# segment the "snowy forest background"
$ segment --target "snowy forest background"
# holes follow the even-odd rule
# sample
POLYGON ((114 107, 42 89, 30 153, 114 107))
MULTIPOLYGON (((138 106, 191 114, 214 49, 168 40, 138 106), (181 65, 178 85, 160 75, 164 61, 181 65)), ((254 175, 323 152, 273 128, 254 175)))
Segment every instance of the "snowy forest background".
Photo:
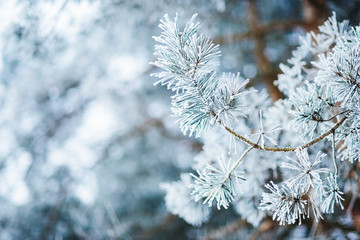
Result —
MULTIPOLYGON (((278 65, 289 58, 298 42, 298 36, 309 30, 314 30, 335 10, 338 20, 348 19, 353 26, 360 23, 360 1, 352 0, 231 0, 190 1, 152 0, 78 0, 38 1, 10 0, 0 2, 0 234, 0 239, 193 239, 201 238, 214 239, 237 239, 237 229, 244 228, 258 238, 260 229, 254 229, 230 209, 216 212, 210 222, 198 228, 192 227, 167 211, 164 202, 164 191, 159 188, 160 183, 178 180, 181 172, 189 171, 192 158, 202 149, 202 140, 184 136, 171 116, 169 100, 170 94, 165 88, 153 87, 155 80, 149 74, 157 70, 148 63, 154 60, 154 35, 159 35, 158 22, 166 13, 173 17, 177 12, 184 23, 196 12, 202 25, 202 31, 213 38, 222 51, 220 72, 240 72, 246 77, 254 79, 253 83, 257 89, 267 88, 274 101, 282 95, 272 84, 280 72, 278 65)), ((354 208, 355 213, 360 214, 360 209, 354 208)))

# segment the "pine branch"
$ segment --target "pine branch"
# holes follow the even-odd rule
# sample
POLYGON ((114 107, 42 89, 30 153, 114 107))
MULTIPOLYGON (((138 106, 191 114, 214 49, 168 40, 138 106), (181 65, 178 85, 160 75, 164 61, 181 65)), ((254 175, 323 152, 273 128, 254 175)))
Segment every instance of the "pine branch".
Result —
MULTIPOLYGON (((274 152, 288 152, 297 151, 298 160, 291 159, 291 163, 283 163, 283 167, 297 171, 295 176, 278 185, 272 183, 265 186, 272 193, 263 193, 260 209, 274 212, 273 219, 280 221, 280 225, 293 224, 297 221, 301 224, 302 219, 309 218, 312 211, 316 220, 322 218, 322 213, 333 213, 335 204, 342 208, 343 194, 337 183, 338 168, 336 161, 336 138, 344 143, 340 156, 349 155, 352 160, 357 159, 359 132, 354 130, 351 139, 345 134, 358 126, 360 122, 358 116, 360 112, 357 99, 358 95, 353 93, 360 75, 352 75, 347 86, 341 78, 329 70, 340 68, 343 73, 353 72, 353 66, 358 65, 358 48, 353 47, 360 32, 348 31, 346 21, 338 24, 334 15, 319 28, 320 34, 310 33, 300 40, 302 44, 295 52, 289 62, 294 67, 284 68, 284 82, 294 79, 295 83, 288 85, 279 82, 281 89, 289 89, 287 93, 288 99, 279 102, 270 110, 267 124, 280 124, 271 120, 272 114, 277 114, 287 108, 296 116, 292 122, 296 132, 309 135, 310 141, 297 147, 266 147, 262 138, 265 134, 260 113, 260 139, 256 143, 232 130, 232 124, 242 116, 249 117, 250 123, 246 127, 252 128, 257 123, 252 123, 253 113, 271 105, 258 95, 250 95, 249 99, 238 97, 246 94, 240 89, 247 84, 248 80, 243 81, 242 85, 238 85, 239 77, 231 76, 218 80, 213 63, 204 70, 203 66, 214 59, 219 53, 212 51, 218 48, 207 38, 193 36, 185 42, 177 29, 177 24, 168 21, 161 26, 166 31, 157 40, 166 46, 157 46, 157 53, 160 57, 155 64, 166 71, 157 75, 161 83, 176 92, 173 103, 175 107, 175 115, 181 117, 180 124, 184 134, 190 129, 190 135, 195 131, 197 136, 218 122, 227 132, 250 146, 235 163, 223 157, 219 158, 218 166, 209 163, 203 171, 197 170, 198 176, 191 174, 194 179, 193 192, 196 201, 201 200, 211 206, 215 199, 218 208, 227 208, 234 199, 235 191, 233 180, 242 179, 236 170, 246 155, 253 149, 274 152), (328 137, 332 133, 333 160, 335 167, 335 178, 327 166, 319 167, 325 154, 318 153, 315 161, 311 161, 305 149, 328 137), (328 50, 333 52, 319 55, 319 60, 313 62, 314 68, 307 69, 306 62, 310 63, 305 57, 312 53, 313 57, 328 50), (202 60, 203 51, 207 46, 209 50, 206 60, 202 60), (332 110, 336 107, 342 108, 342 112, 334 114, 332 110), (335 131, 346 122, 346 126, 339 131, 335 131), (313 133, 322 133, 313 139, 313 133), (249 112, 242 110, 246 107, 251 108, 249 112), (327 177, 328 184, 321 181, 327 177), (322 128, 334 124, 326 130, 322 128), (355 39, 347 41, 348 36, 355 39), (350 55, 345 58, 343 53, 350 55)), ((256 32, 261 26, 255 0, 248 0, 248 21, 253 33, 255 44, 254 52, 260 74, 266 81, 268 91, 274 100, 279 99, 273 88, 272 77, 266 74, 271 65, 265 54, 265 35, 256 32)), ((287 122, 287 117, 279 122, 287 122)), ((193 24, 193 17, 189 26, 193 24)), ((198 25, 194 25, 194 32, 198 25)), ((272 143, 276 145, 275 139, 272 143)))
POLYGON ((224 183, 230 179, 232 174, 236 169, 248 153, 253 149, 255 148, 253 147, 251 147, 247 149, 237 161, 236 163, 231 170, 230 170, 227 178, 225 178, 222 184, 226 184, 224 183))
POLYGON ((228 127, 224 125, 225 130, 232 134, 233 135, 240 140, 256 149, 273 152, 292 152, 296 150, 298 148, 304 149, 309 147, 320 141, 332 133, 343 124, 348 117, 350 112, 349 110, 346 115, 333 127, 329 130, 318 137, 314 139, 303 145, 296 147, 265 147, 263 148, 259 145, 253 142, 239 134, 232 130, 228 127))

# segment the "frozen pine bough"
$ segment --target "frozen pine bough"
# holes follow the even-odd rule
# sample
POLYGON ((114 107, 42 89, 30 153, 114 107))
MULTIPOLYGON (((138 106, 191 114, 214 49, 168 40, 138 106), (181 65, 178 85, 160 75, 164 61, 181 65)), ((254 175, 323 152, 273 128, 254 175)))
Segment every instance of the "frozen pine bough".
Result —
POLYGON ((204 141, 203 151, 194 159, 192 173, 182 175, 178 182, 167 183, 162 186, 167 191, 166 204, 171 212, 180 216, 193 225, 200 225, 209 219, 210 212, 206 207, 227 208, 232 204, 241 217, 256 227, 269 214, 282 225, 289 224, 300 224, 306 219, 310 218, 316 221, 326 218, 332 218, 351 212, 351 203, 345 211, 344 198, 356 198, 359 185, 358 171, 360 144, 360 27, 350 27, 347 21, 338 23, 334 14, 319 29, 319 33, 311 32, 300 38, 300 45, 293 53, 293 57, 280 66, 283 73, 279 75, 276 85, 285 95, 284 99, 272 102, 265 91, 259 91, 247 86, 249 79, 245 79, 239 74, 220 74, 216 72, 220 50, 209 38, 199 33, 200 24, 195 20, 196 14, 180 31, 177 15, 173 21, 166 15, 159 26, 162 30, 160 37, 154 37, 158 44, 155 48, 155 54, 158 58, 153 64, 163 70, 153 75, 159 78, 158 84, 164 85, 175 94, 172 97, 172 113, 177 119, 183 133, 190 136, 203 137, 204 141))

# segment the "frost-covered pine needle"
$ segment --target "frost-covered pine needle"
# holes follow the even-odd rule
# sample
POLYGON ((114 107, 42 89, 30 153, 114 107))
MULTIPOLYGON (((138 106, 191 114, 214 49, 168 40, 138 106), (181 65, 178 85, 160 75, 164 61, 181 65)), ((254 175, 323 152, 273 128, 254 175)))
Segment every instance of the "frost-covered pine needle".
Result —
POLYGON ((239 187, 239 181, 245 179, 242 177, 242 173, 233 168, 235 163, 229 158, 228 159, 223 155, 218 158, 218 163, 219 167, 215 168, 214 166, 208 165, 207 168, 201 171, 197 171, 198 176, 191 174, 194 179, 193 190, 192 194, 194 195, 196 201, 203 200, 203 203, 212 206, 214 200, 216 201, 218 210, 222 207, 226 209, 233 200, 236 193, 236 187, 239 187))
POLYGON ((299 189, 303 192, 307 191, 310 187, 314 187, 314 185, 322 185, 322 179, 320 175, 322 173, 326 173, 330 171, 328 168, 318 168, 318 166, 326 155, 326 154, 319 152, 317 154, 314 162, 311 162, 308 153, 306 149, 297 149, 296 152, 297 160, 288 157, 289 162, 283 162, 282 165, 283 168, 294 170, 294 176, 291 178, 285 181, 287 185, 292 188, 299 189))
MULTIPOLYGON (((343 195, 336 181, 341 177, 341 170, 334 176, 328 172, 333 163, 337 169, 335 150, 339 151, 339 159, 348 160, 350 164, 360 159, 360 27, 348 28, 348 21, 338 22, 334 13, 319 29, 317 33, 311 32, 300 38, 300 46, 293 53, 287 64, 279 65, 282 71, 276 84, 286 97, 272 106, 267 93, 263 91, 259 93, 245 88, 249 81, 238 74, 224 74, 219 78, 216 72, 217 60, 220 54, 218 47, 209 38, 197 33, 200 26, 193 16, 181 32, 176 17, 172 22, 166 14, 160 25, 163 32, 159 37, 154 37, 158 43, 155 54, 158 58, 153 64, 161 68, 162 72, 154 74, 160 79, 157 83, 165 85, 175 93, 172 99, 172 114, 177 117, 184 134, 200 136, 213 125, 220 124, 231 134, 230 151, 226 151, 230 157, 237 148, 244 149, 236 140, 240 139, 252 146, 236 162, 222 154, 214 163, 215 147, 228 141, 219 140, 216 144, 206 143, 204 149, 213 149, 212 156, 202 162, 208 163, 204 169, 197 170, 197 174, 191 174, 193 180, 191 195, 195 200, 211 206, 216 202, 217 208, 228 208, 241 188, 240 182, 243 178, 238 168, 246 154, 255 147, 260 151, 253 155, 251 160, 262 173, 275 172, 280 179, 288 173, 291 177, 278 185, 271 182, 265 186, 270 192, 262 193, 261 209, 273 212, 273 219, 279 221, 281 225, 299 223, 305 218, 314 217, 316 221, 322 218, 322 213, 333 213, 335 205, 342 205, 343 195), (290 158, 279 167, 278 163, 282 156, 272 155, 266 151, 287 152, 295 150, 297 159, 290 158), (254 133, 258 140, 256 144, 237 132, 239 129, 244 132, 254 133), (269 134, 280 129, 280 124, 288 123, 291 128, 280 132, 275 139, 269 134), (323 152, 329 152, 333 150, 333 161, 329 160, 323 152), (267 141, 274 145, 282 145, 285 147, 265 147, 267 141), (268 108, 276 109, 278 116, 270 111, 263 113, 268 108), (333 134, 332 145, 327 143, 329 134, 333 134), (267 126, 276 126, 266 131, 267 126), (319 153, 313 154, 313 147, 319 153), (260 161, 266 158, 266 164, 260 161), (341 120, 337 117, 342 115, 341 120), (327 178, 327 182, 322 181, 327 178)), ((258 223, 262 217, 253 210, 243 211, 247 220, 258 223)), ((188 215, 181 212, 181 204, 173 199, 174 204, 169 206, 183 218, 188 219, 188 215)), ((265 181, 270 180, 267 175, 262 179, 247 183, 256 185, 260 190, 252 194, 260 194, 265 181)), ((250 199, 257 199, 256 195, 238 197, 239 201, 246 199, 247 203, 240 203, 239 206, 256 206, 249 203, 250 199)))
POLYGON ((344 209, 342 202, 345 199, 342 197, 343 193, 339 188, 337 182, 337 177, 332 174, 330 174, 330 175, 327 179, 327 184, 324 189, 325 191, 325 196, 326 196, 323 202, 322 203, 322 210, 326 213, 334 213, 334 208, 335 204, 340 205, 341 209, 344 209))
POLYGON ((308 201, 304 197, 298 190, 289 187, 285 185, 283 185, 280 187, 272 182, 264 186, 271 192, 269 193, 263 193, 260 208, 266 210, 273 212, 273 219, 279 221, 281 226, 286 224, 284 223, 293 224, 298 220, 301 225, 301 219, 309 216, 307 208, 308 201))

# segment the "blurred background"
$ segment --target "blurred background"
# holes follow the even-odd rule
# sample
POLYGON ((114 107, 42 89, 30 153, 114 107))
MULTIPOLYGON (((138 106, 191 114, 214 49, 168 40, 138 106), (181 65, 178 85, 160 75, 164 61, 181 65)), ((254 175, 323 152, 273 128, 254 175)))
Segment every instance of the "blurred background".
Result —
POLYGON ((219 72, 239 72, 251 79, 258 88, 267 88, 273 100, 281 98, 282 94, 272 84, 279 73, 278 65, 288 59, 298 43, 298 36, 309 30, 314 30, 335 10, 338 20, 349 19, 352 25, 358 25, 360 16, 360 1, 350 0, 183 0, 176 1, 168 0, 1 0, 0 5, 0 239, 195 239, 200 238, 215 239, 217 229, 222 228, 229 233, 227 238, 240 227, 239 217, 231 210, 216 212, 210 222, 196 229, 166 211, 163 192, 159 187, 160 183, 178 180, 181 172, 188 171, 193 158, 202 148, 202 140, 183 136, 170 113, 170 92, 162 87, 152 87, 155 80, 149 74, 157 71, 148 62, 155 60, 153 54, 155 41, 151 37, 160 34, 158 27, 159 20, 167 13, 173 18, 178 13, 180 23, 185 24, 195 12, 202 26, 201 31, 213 38, 222 51, 219 72))

